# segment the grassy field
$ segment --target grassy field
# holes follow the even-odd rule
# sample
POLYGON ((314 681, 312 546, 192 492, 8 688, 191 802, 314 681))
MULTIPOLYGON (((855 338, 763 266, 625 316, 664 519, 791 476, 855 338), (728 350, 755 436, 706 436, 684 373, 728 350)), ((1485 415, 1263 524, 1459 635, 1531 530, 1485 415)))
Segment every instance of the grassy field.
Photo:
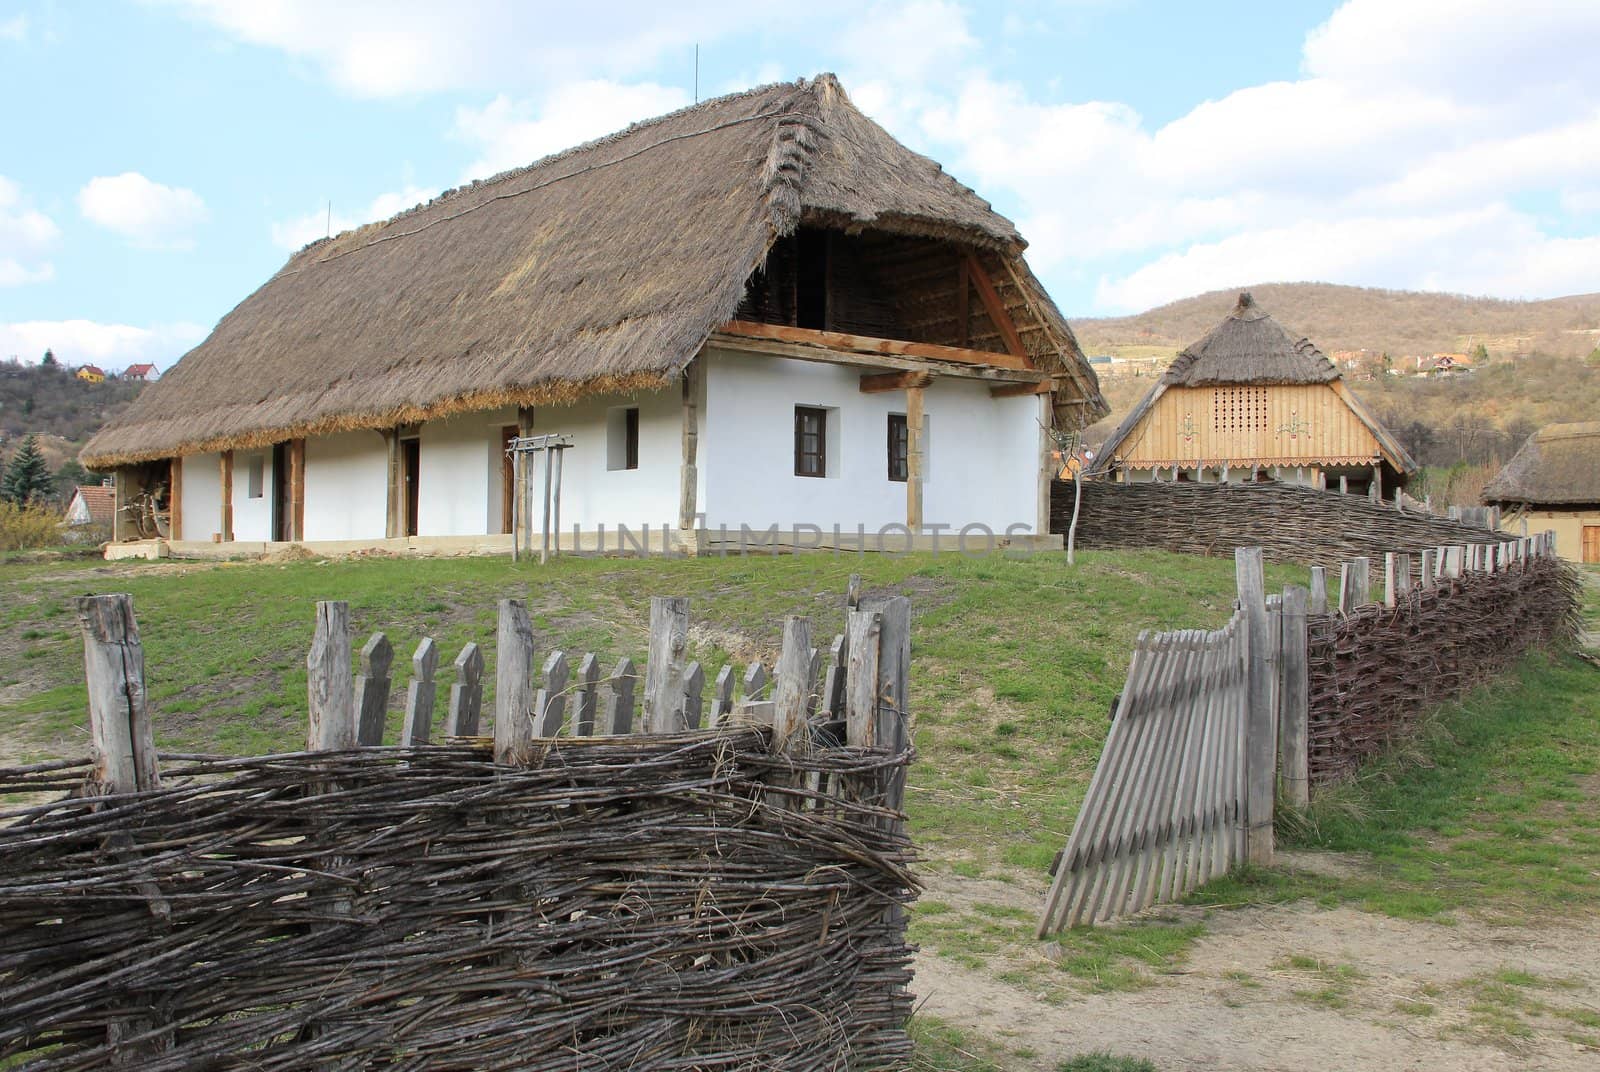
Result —
MULTIPOLYGON (((840 629, 842 593, 851 572, 862 573, 867 590, 909 594, 915 610, 912 700, 918 756, 907 797, 912 827, 933 886, 913 914, 912 935, 927 953, 1021 986, 1057 1005, 1080 993, 1143 989, 1181 966, 1212 911, 1291 900, 1350 905, 1400 918, 1448 921, 1462 913, 1513 923, 1600 908, 1600 671, 1571 655, 1534 655, 1514 675, 1434 714, 1418 737, 1304 814, 1283 817, 1280 842, 1291 849, 1331 850, 1357 862, 1339 874, 1282 868, 1239 874, 1198 891, 1188 909, 1122 926, 1074 932, 1048 947, 1032 940, 1038 893, 1053 855, 1064 843, 1102 743, 1111 699, 1121 687, 1131 643, 1141 628, 1217 627, 1232 610, 1232 562, 1147 552, 1083 553, 1073 568, 1059 555, 980 559, 940 555, 658 561, 565 559, 544 568, 494 559, 304 561, 246 564, 109 564, 89 559, 0 563, 0 763, 87 751, 80 651, 72 600, 87 593, 130 592, 143 630, 158 744, 164 749, 246 753, 299 748, 304 736, 305 656, 317 598, 346 598, 358 633, 386 630, 398 653, 390 739, 397 735, 406 657, 423 634, 437 638, 447 663, 468 639, 481 643, 492 666, 496 599, 509 595, 527 599, 541 653, 555 647, 642 659, 650 595, 690 596, 692 653, 712 674, 727 661, 773 660, 784 614, 809 614, 820 637, 840 629), (996 895, 945 897, 941 878, 996 895)), ((975 1072, 1027 1057, 926 1018, 918 1024, 919 1068, 975 1072)), ((1269 589, 1303 578, 1297 568, 1270 567, 1269 589)), ((1600 622, 1600 587, 1590 586, 1587 617, 1600 622)))

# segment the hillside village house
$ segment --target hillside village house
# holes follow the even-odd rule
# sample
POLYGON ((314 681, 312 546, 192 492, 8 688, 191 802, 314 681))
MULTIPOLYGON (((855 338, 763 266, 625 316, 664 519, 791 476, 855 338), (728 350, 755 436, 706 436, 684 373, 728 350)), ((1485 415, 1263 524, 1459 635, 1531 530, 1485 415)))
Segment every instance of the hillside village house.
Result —
POLYGON ((1242 293, 1233 311, 1205 337, 1181 352, 1158 381, 1100 448, 1096 472, 1113 474, 1118 481, 1166 480, 1208 482, 1272 479, 1310 486, 1341 486, 1353 493, 1367 493, 1376 482, 1383 495, 1402 485, 1417 466, 1407 453, 1350 392, 1336 367, 1308 339, 1294 337, 1256 304, 1249 293, 1242 293))
POLYGON ((1486 485, 1481 497, 1486 504, 1501 507, 1501 528, 1509 532, 1554 530, 1557 553, 1571 561, 1600 565, 1600 421, 1550 425, 1531 435, 1511 461, 1486 485))
POLYGON ((90 383, 100 383, 105 381, 106 373, 96 365, 85 365, 76 369, 75 374, 76 378, 82 381, 90 383))
POLYGON ((122 375, 123 380, 152 381, 159 379, 159 373, 155 365, 151 363, 135 363, 127 366, 122 375))
POLYGON ((1048 534, 1049 428, 1098 420, 1106 407, 1070 329, 1023 259, 1024 239, 984 201, 859 112, 831 75, 715 99, 456 191, 387 220, 308 245, 88 444, 85 463, 117 474, 118 496, 156 495, 169 505, 171 554, 236 553, 290 540, 317 546, 508 551, 519 487, 505 447, 517 435, 567 434, 560 516, 563 546, 593 546, 601 526, 666 526, 675 549, 702 552, 722 541, 724 530, 821 527, 823 544, 900 525, 926 539, 936 525, 978 525, 1047 547, 1060 542, 1048 534))

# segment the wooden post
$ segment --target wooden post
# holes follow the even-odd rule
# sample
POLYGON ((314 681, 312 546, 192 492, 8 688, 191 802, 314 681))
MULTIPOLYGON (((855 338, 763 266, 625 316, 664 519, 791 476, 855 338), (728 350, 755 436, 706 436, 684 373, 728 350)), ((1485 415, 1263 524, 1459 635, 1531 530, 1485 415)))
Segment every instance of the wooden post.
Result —
POLYGON ((360 652, 360 672, 356 681, 356 709, 358 713, 357 743, 361 748, 381 745, 385 727, 387 703, 390 690, 393 649, 385 634, 377 631, 365 645, 360 652))
POLYGON ((825 721, 835 721, 843 717, 844 707, 844 695, 847 676, 847 650, 845 634, 837 634, 829 647, 829 664, 823 681, 820 698, 820 705, 825 721))
POLYGON ((1272 862, 1274 844, 1273 811, 1278 745, 1276 714, 1271 701, 1275 642, 1269 634, 1269 622, 1265 599, 1262 548, 1236 548, 1236 580, 1240 606, 1244 610, 1247 629, 1248 677, 1248 711, 1246 727, 1245 836, 1246 862, 1264 867, 1272 862))
POLYGON ((106 793, 130 793, 161 788, 145 684, 143 649, 129 594, 80 597, 77 601, 77 613, 83 641, 95 783, 106 793))
MULTIPOLYGON (((876 725, 874 729, 874 744, 898 756, 909 748, 909 688, 911 637, 911 601, 907 596, 890 597, 875 608, 880 616, 879 662, 876 725)), ((905 768, 901 767, 888 784, 884 806, 898 812, 903 810, 905 789, 905 768)))
POLYGON ((683 678, 684 686, 684 711, 687 729, 700 729, 703 711, 704 672, 699 661, 691 661, 685 669, 683 678))
POLYGON ((474 736, 478 734, 482 699, 482 678, 484 662, 479 645, 470 641, 462 650, 453 664, 457 680, 451 686, 444 736, 474 736))
POLYGON ((1283 591, 1281 621, 1279 706, 1280 780, 1284 799, 1291 807, 1303 809, 1309 805, 1309 681, 1307 616, 1310 593, 1304 588, 1290 584, 1283 591))
POLYGON ((494 745, 496 762, 504 764, 520 764, 529 758, 534 734, 533 714, 534 636, 524 604, 521 600, 501 599, 498 605, 494 745))
POLYGON ((399 428, 382 430, 387 459, 386 480, 386 538, 392 539, 402 535, 403 492, 402 483, 403 479, 399 428))
POLYGON ((289 441, 288 457, 290 480, 289 494, 290 516, 290 527, 289 536, 292 541, 301 541, 305 539, 305 457, 306 441, 303 437, 289 441))
MULTIPOLYGON (((1035 535, 1043 536, 1050 533, 1052 486, 1061 469, 1053 460, 1054 438, 1051 433, 1054 423, 1053 392, 1038 395, 1039 451, 1039 469, 1036 490, 1036 515, 1034 523, 1035 535)), ((1069 459, 1062 458, 1063 463, 1069 459)))
POLYGON ((1444 575, 1451 578, 1460 578, 1464 573, 1465 545, 1453 545, 1445 548, 1444 569, 1444 575))
POLYGON ((1393 496, 1393 503, 1397 512, 1404 513, 1403 490, 1398 486, 1394 489, 1393 496))
POLYGON ((343 601, 318 601, 316 608, 316 627, 312 645, 307 655, 309 724, 307 751, 341 751, 357 747, 357 733, 351 673, 351 654, 348 604, 343 601))
POLYGON ((221 503, 220 524, 220 538, 222 542, 231 542, 233 538, 233 486, 234 454, 232 450, 222 451, 220 458, 221 503))
POLYGON ((1397 588, 1398 583, 1396 572, 1398 567, 1397 556, 1396 552, 1386 552, 1384 562, 1384 606, 1391 609, 1395 607, 1398 593, 1397 588))
POLYGON ((1341 474, 1339 478, 1339 493, 1342 495, 1348 495, 1348 478, 1347 474, 1341 474))
POLYGON ((1321 566, 1312 566, 1310 572, 1310 583, 1308 607, 1308 614, 1327 614, 1328 605, 1326 568, 1321 566))
POLYGON ((881 616, 877 611, 853 610, 847 613, 847 660, 845 710, 847 744, 852 747, 865 748, 874 746, 877 720, 881 616))
POLYGON ((714 681, 712 701, 708 726, 715 728, 723 727, 730 719, 733 707, 733 696, 735 672, 733 664, 729 663, 724 665, 718 673, 714 681))
POLYGON ((606 681, 602 715, 604 732, 611 735, 625 735, 632 731, 634 695, 637 677, 632 659, 621 658, 606 681))
POLYGON ((169 494, 168 498, 169 518, 169 539, 174 541, 183 539, 182 530, 182 499, 183 477, 183 460, 181 456, 169 460, 169 494))
POLYGON ((696 526, 698 471, 697 461, 699 430, 699 387, 702 377, 699 360, 692 360, 684 368, 681 381, 682 409, 680 496, 678 527, 680 531, 692 531, 696 526))
POLYGON ((789 615, 785 620, 781 652, 777 666, 774 693, 774 747, 781 749, 802 738, 809 701, 809 674, 811 663, 811 631, 809 618, 789 615))
POLYGON ((907 462, 906 503, 906 524, 913 537, 920 533, 923 523, 924 407, 924 388, 913 387, 906 390, 907 462))
POLYGON ((643 732, 648 734, 680 732, 686 728, 683 677, 689 619, 689 600, 683 597, 652 597, 648 654, 645 672, 645 692, 643 704, 643 732))
POLYGON ((425 637, 419 644, 412 657, 412 676, 408 686, 405 719, 400 743, 404 747, 414 747, 428 744, 430 740, 432 717, 436 699, 436 688, 434 678, 438 660, 438 649, 432 638, 425 637))
POLYGON ((1434 548, 1426 548, 1421 551, 1420 580, 1421 587, 1425 589, 1436 587, 1437 553, 1434 548))
POLYGON ((763 701, 767 699, 767 692, 769 681, 768 675, 762 664, 758 661, 749 665, 743 678, 743 686, 742 699, 747 702, 763 701))
POLYGON ((574 715, 574 734, 581 736, 591 736, 595 733, 598 695, 599 667, 597 658, 592 652, 586 654, 580 662, 576 671, 576 701, 574 715))
POLYGON ((566 691, 569 678, 569 669, 565 653, 560 650, 554 650, 548 656, 540 672, 540 686, 535 697, 533 709, 535 713, 534 732, 537 737, 544 738, 558 737, 565 721, 566 691))

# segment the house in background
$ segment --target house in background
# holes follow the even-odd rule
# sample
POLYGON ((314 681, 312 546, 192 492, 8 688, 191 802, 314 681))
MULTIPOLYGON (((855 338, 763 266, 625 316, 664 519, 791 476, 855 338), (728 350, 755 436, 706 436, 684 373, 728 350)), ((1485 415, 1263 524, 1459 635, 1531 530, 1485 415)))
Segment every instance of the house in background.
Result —
POLYGON ((64 522, 74 528, 102 528, 109 532, 112 526, 115 513, 114 481, 108 480, 96 485, 77 485, 64 511, 64 522))
POLYGON ((1518 536, 1525 531, 1555 530, 1558 554, 1571 561, 1600 565, 1600 421, 1549 425, 1533 434, 1482 491, 1483 503, 1501 507, 1501 528, 1518 536))
POLYGON ((121 375, 124 380, 146 381, 158 380, 160 375, 155 365, 150 363, 136 363, 128 366, 121 375))
POLYGON ((513 436, 565 434, 561 544, 593 547, 602 527, 665 527, 674 550, 704 552, 743 528, 830 543, 896 526, 927 540, 936 526, 982 525, 1043 547, 1060 545, 1048 528, 1051 428, 1085 426, 1106 412, 1097 382, 1066 323, 1023 259, 1023 238, 982 199, 860 113, 831 75, 715 99, 447 194, 388 220, 310 244, 87 444, 84 464, 116 472, 123 496, 160 495, 171 515, 171 554, 236 553, 288 540, 331 549, 376 546, 430 550, 511 550, 515 503, 531 492, 506 459, 513 436))
POLYGON ((105 381, 106 373, 98 367, 93 365, 85 365, 76 369, 75 374, 76 378, 82 381, 90 383, 100 383, 105 381))
POLYGON ((1233 311, 1205 337, 1182 351, 1154 386, 1101 446, 1095 470, 1121 481, 1164 480, 1210 482, 1269 478, 1311 486, 1342 484, 1351 492, 1366 493, 1376 483, 1383 495, 1404 484, 1417 464, 1351 393, 1337 369, 1308 339, 1294 337, 1242 292, 1233 311))

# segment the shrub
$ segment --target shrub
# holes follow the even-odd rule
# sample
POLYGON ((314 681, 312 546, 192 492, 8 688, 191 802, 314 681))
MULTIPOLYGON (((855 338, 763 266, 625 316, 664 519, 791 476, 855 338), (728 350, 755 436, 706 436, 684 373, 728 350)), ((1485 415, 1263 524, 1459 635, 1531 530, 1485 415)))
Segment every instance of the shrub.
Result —
POLYGON ((42 504, 23 506, 0 500, 0 552, 57 545, 62 542, 62 523, 59 513, 54 507, 42 504))

